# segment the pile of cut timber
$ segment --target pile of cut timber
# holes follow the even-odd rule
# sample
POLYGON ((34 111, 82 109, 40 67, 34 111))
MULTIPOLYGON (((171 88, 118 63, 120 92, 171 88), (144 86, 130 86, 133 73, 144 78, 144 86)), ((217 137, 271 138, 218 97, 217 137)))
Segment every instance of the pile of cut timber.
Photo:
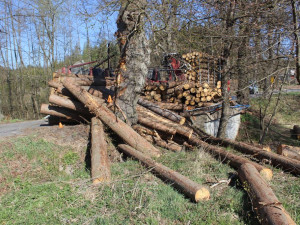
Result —
POLYGON ((100 183, 104 181, 108 182, 111 178, 109 166, 110 165, 106 148, 103 125, 108 127, 118 135, 127 145, 118 145, 120 151, 140 161, 146 166, 152 168, 154 173, 165 180, 169 181, 195 202, 210 199, 209 190, 171 169, 154 161, 151 157, 160 157, 161 151, 151 144, 178 152, 187 149, 194 149, 199 146, 218 160, 240 170, 239 176, 250 196, 255 207, 264 202, 268 203, 256 211, 262 221, 274 221, 281 225, 286 218, 292 225, 293 222, 278 200, 272 191, 261 178, 272 180, 272 170, 247 158, 228 151, 220 146, 231 146, 260 160, 270 160, 272 165, 282 168, 286 171, 300 175, 300 162, 253 147, 241 142, 202 136, 182 116, 175 112, 177 110, 182 111, 182 104, 151 102, 144 98, 139 99, 137 109, 138 123, 131 127, 115 116, 110 108, 111 104, 106 104, 104 94, 108 89, 111 79, 73 77, 76 75, 63 75, 57 80, 53 80, 56 84, 50 84, 53 88, 49 100, 52 105, 42 106, 42 113, 53 115, 69 119, 92 122, 91 130, 92 134, 92 179, 94 184, 100 183), (101 85, 97 93, 89 92, 94 84, 101 80, 101 85), (264 196, 265 188, 270 194, 269 199, 264 196), (279 207, 279 211, 273 208, 273 206, 279 207))
POLYGON ((218 60, 215 59, 211 56, 205 53, 199 52, 193 52, 191 53, 184 54, 183 53, 182 58, 192 66, 191 70, 187 71, 186 75, 187 80, 202 83, 206 82, 210 85, 215 85, 217 75, 218 67, 218 60))
POLYGON ((220 101, 222 96, 221 86, 221 82, 219 80, 215 88, 212 84, 211 86, 205 82, 202 84, 194 82, 180 82, 158 83, 147 83, 144 90, 144 94, 147 100, 161 102, 165 102, 179 104, 183 104, 187 106, 191 106, 200 107, 204 106, 208 103, 215 103, 220 101))

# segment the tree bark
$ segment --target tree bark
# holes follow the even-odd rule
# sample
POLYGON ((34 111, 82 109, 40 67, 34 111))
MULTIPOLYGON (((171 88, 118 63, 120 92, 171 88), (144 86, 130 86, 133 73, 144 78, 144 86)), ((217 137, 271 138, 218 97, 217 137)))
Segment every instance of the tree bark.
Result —
POLYGON ((238 142, 228 139, 222 139, 211 137, 207 137, 209 138, 205 138, 206 141, 217 145, 221 145, 225 147, 226 147, 230 146, 239 151, 246 154, 249 154, 255 158, 262 160, 268 160, 271 165, 282 168, 284 171, 298 175, 300 174, 300 163, 298 160, 290 159, 287 158, 276 154, 271 152, 264 151, 259 148, 252 146, 242 142, 238 142))
POLYGON ((82 116, 79 115, 79 114, 72 110, 66 108, 55 106, 51 106, 47 104, 42 104, 41 107, 40 113, 43 114, 55 116, 80 122, 81 121, 86 121, 86 119, 82 116))
POLYGON ((118 146, 121 151, 128 155, 133 157, 137 159, 141 162, 147 167, 152 169, 152 171, 156 173, 165 180, 166 180, 172 183, 175 187, 179 189, 186 195, 194 201, 196 202, 208 200, 210 196, 209 191, 195 182, 173 170, 161 164, 156 162, 148 157, 145 156, 141 153, 137 151, 133 148, 127 145, 122 145, 118 146))
POLYGON ((277 154, 282 155, 288 157, 292 159, 300 160, 300 147, 292 146, 282 144, 277 147, 277 154))
POLYGON ((255 167, 253 165, 246 163, 241 166, 238 172, 239 179, 240 179, 244 188, 247 192, 252 202, 254 211, 257 214, 262 225, 296 225, 296 224, 285 210, 281 203, 279 201, 270 187, 262 178, 255 167))
POLYGON ((91 121, 91 174, 93 182, 93 184, 97 184, 102 182, 106 182, 110 181, 111 176, 110 167, 110 162, 108 157, 107 148, 107 144, 105 139, 105 135, 102 122, 97 118, 93 117, 91 121))
POLYGON ((120 65, 118 74, 125 80, 120 85, 117 92, 122 94, 117 96, 116 103, 126 115, 126 121, 130 124, 135 124, 137 121, 136 107, 139 96, 144 87, 146 77, 148 73, 148 66, 150 62, 150 51, 145 33, 143 29, 145 9, 147 4, 147 0, 134 0, 132 1, 122 1, 122 4, 118 18, 117 23, 118 30, 116 34, 119 42, 121 53, 120 65))
POLYGON ((49 103, 55 104, 55 105, 63 107, 79 112, 79 113, 88 116, 86 117, 91 117, 91 115, 86 107, 80 102, 66 98, 58 96, 59 95, 51 94, 49 97, 49 103))
POLYGON ((248 163, 252 165, 258 170, 262 177, 263 177, 267 180, 271 180, 273 175, 272 170, 269 169, 262 166, 257 163, 251 161, 241 156, 238 156, 227 151, 219 147, 210 145, 205 142, 202 141, 198 138, 193 135, 193 137, 189 139, 189 143, 203 147, 204 151, 208 152, 209 153, 217 159, 221 161, 223 162, 221 163, 227 163, 232 167, 236 169, 240 169, 238 168, 245 163, 248 163))
POLYGON ((97 116, 99 118, 117 134, 127 143, 131 146, 144 153, 151 156, 160 156, 160 151, 153 146, 143 138, 137 133, 129 126, 117 117, 105 106, 96 101, 93 96, 88 93, 88 92, 73 84, 66 78, 63 83, 64 86, 85 105, 89 108, 90 112, 97 116))
POLYGON ((291 1, 292 11, 293 21, 294 31, 293 31, 295 43, 296 49, 295 54, 296 52, 295 62, 296 66, 296 70, 295 72, 296 78, 298 82, 299 85, 300 83, 300 42, 299 27, 297 15, 296 2, 298 1, 292 0, 291 1))
POLYGON ((162 109, 156 104, 140 98, 138 101, 138 104, 141 105, 146 108, 166 118, 178 123, 182 125, 183 124, 185 123, 185 118, 181 116, 176 113, 173 112, 166 109, 162 109))

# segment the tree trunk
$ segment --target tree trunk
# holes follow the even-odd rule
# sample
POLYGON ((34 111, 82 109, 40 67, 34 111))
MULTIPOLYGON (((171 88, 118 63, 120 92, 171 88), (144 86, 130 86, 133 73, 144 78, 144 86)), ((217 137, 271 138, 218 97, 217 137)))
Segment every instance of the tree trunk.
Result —
POLYGON ((194 201, 196 202, 208 200, 210 196, 209 191, 195 182, 173 170, 159 163, 157 163, 153 160, 145 156, 141 153, 137 151, 133 148, 127 145, 122 145, 118 146, 120 150, 124 152, 124 153, 137 159, 154 172, 156 173, 165 180, 166 180, 171 183, 194 201))
POLYGON ((98 184, 98 183, 110 181, 111 176, 110 169, 110 162, 108 157, 107 148, 107 144, 105 139, 105 135, 102 122, 97 118, 93 117, 91 121, 91 174, 93 182, 93 184, 98 184))
POLYGON ((219 147, 210 145, 205 142, 201 141, 200 139, 194 136, 188 141, 192 144, 197 145, 203 147, 203 150, 206 151, 212 155, 223 163, 227 163, 232 167, 236 169, 240 169, 238 168, 245 163, 248 163, 253 165, 266 180, 271 180, 273 175, 272 170, 271 170, 260 165, 245 158, 244 157, 235 155, 219 147))
POLYGON ((97 116, 99 118, 117 134, 127 143, 131 146, 144 153, 148 155, 155 156, 160 156, 160 151, 153 146, 143 138, 137 133, 129 126, 113 114, 105 105, 101 104, 95 100, 95 98, 86 91, 77 86, 73 85, 67 78, 63 83, 64 86, 85 105, 89 108, 90 112, 97 116))
POLYGON ((298 175, 300 174, 300 162, 296 160, 290 159, 284 157, 271 152, 264 151, 259 148, 252 146, 242 142, 237 142, 232 140, 209 137, 210 138, 205 138, 204 137, 205 141, 212 143, 216 145, 221 145, 225 147, 226 147, 230 146, 239 151, 246 154, 249 154, 255 158, 262 160, 268 160, 269 163, 274 166, 282 168, 284 171, 292 173, 298 175))
POLYGON ((277 147, 277 154, 282 155, 288 157, 292 159, 300 160, 300 147, 292 146, 282 144, 277 147))
POLYGON ((238 175, 241 181, 244 188, 247 192, 251 200, 255 213, 257 214, 262 225, 296 225, 296 224, 285 210, 281 203, 279 201, 270 187, 262 178, 255 167, 253 165, 246 163, 241 166, 238 172, 238 175))
POLYGON ((162 109, 156 104, 140 98, 138 101, 138 104, 141 105, 146 108, 166 118, 178 123, 182 125, 183 124, 185 123, 185 118, 181 116, 176 113, 173 112, 166 109, 162 109))
POLYGON ((50 103, 63 107, 70 109, 71 109, 80 113, 81 114, 86 115, 89 117, 91 117, 91 115, 86 107, 80 102, 66 98, 58 96, 59 95, 51 94, 49 97, 49 103, 50 103))
POLYGON ((41 107, 40 113, 43 114, 55 116, 59 117, 76 121, 80 122, 82 121, 86 121, 86 119, 74 111, 66 108, 55 106, 51 106, 47 104, 42 104, 41 107))
POLYGON ((291 0, 292 12, 293 17, 293 21, 294 31, 293 31, 295 43, 296 49, 295 53, 296 53, 295 61, 296 67, 296 71, 295 75, 298 82, 300 85, 300 42, 299 27, 297 15, 296 2, 298 1, 292 0, 291 0))
POLYGON ((136 107, 139 95, 144 87, 146 77, 148 73, 148 66, 150 62, 150 52, 147 39, 143 29, 144 23, 144 11, 147 4, 147 0, 135 0, 131 1, 122 1, 122 6, 118 17, 117 24, 118 30, 116 34, 119 42, 121 53, 121 57, 118 75, 125 79, 118 88, 121 95, 118 94, 116 103, 126 115, 126 121, 130 124, 135 124, 137 121, 136 107))

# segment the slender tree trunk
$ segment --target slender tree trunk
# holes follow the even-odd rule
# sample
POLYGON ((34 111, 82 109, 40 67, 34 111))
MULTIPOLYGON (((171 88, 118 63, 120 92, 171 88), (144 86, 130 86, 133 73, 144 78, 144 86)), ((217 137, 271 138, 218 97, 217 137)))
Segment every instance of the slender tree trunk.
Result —
POLYGON ((230 57, 232 45, 233 45, 233 40, 228 37, 229 36, 233 34, 234 19, 235 1, 231 1, 230 3, 230 7, 227 14, 226 19, 225 31, 226 37, 225 37, 223 50, 221 63, 223 72, 221 77, 223 98, 224 98, 222 105, 222 110, 218 132, 217 137, 224 138, 225 138, 226 129, 228 122, 230 114, 230 103, 229 96, 230 98, 230 93, 228 89, 228 82, 230 79, 229 57, 230 57))
POLYGON ((299 84, 300 84, 300 41, 299 28, 299 24, 297 19, 296 2, 295 0, 291 0, 292 10, 293 20, 294 30, 293 35, 294 33, 294 37, 296 49, 296 59, 295 57, 296 65, 296 78, 299 84))

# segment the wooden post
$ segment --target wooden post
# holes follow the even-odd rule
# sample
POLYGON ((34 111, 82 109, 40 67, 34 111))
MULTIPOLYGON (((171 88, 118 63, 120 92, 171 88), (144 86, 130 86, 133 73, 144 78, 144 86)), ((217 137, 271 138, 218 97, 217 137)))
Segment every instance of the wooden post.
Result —
POLYGON ((261 224, 265 225, 296 225, 296 224, 285 210, 281 203, 279 201, 270 187, 262 178, 254 166, 250 164, 246 163, 241 166, 238 172, 239 179, 240 179, 244 188, 247 192, 252 202, 254 211, 258 216, 261 224))
POLYGON ((201 186, 195 182, 173 170, 161 164, 156 162, 148 157, 137 151, 133 148, 127 145, 121 144, 122 145, 118 145, 119 149, 126 154, 133 157, 137 159, 149 168, 152 168, 152 170, 165 180, 166 180, 174 184, 174 186, 181 190, 181 191, 189 197, 194 201, 196 202, 208 200, 210 196, 209 192, 206 188, 201 186))
POLYGON ((108 157, 107 148, 107 144, 105 139, 105 135, 102 122, 97 118, 93 117, 91 121, 91 174, 93 182, 93 184, 97 184, 102 182, 106 182, 110 181, 111 176, 110 169, 110 162, 108 157))
POLYGON ((128 125, 113 114, 105 105, 101 104, 95 100, 93 96, 86 91, 75 85, 71 82, 72 80, 65 79, 62 84, 75 96, 84 104, 89 108, 90 112, 97 116, 104 123, 108 126, 117 134, 127 143, 131 146, 142 152, 151 156, 156 156, 156 157, 160 156, 160 151, 143 138, 128 125))

